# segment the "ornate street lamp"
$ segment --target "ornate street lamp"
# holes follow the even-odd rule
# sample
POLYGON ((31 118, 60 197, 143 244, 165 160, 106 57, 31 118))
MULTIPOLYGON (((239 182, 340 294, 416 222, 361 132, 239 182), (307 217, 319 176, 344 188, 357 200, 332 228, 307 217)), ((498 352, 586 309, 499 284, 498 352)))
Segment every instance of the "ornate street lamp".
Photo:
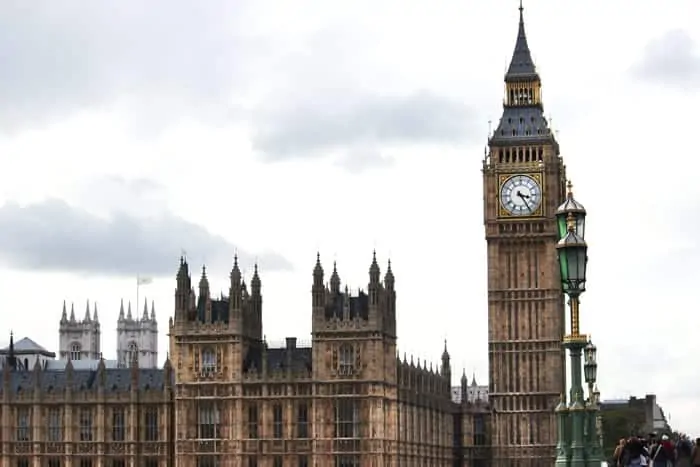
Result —
POLYGON ((586 405, 587 412, 586 423, 586 452, 589 465, 600 465, 594 462, 599 461, 601 454, 599 428, 599 407, 597 398, 600 396, 596 386, 597 374, 597 348, 590 340, 584 349, 584 375, 588 388, 588 401, 586 405))
POLYGON ((556 467, 586 467, 600 464, 600 457, 596 454, 597 450, 593 445, 591 433, 593 429, 589 423, 590 417, 588 410, 593 402, 592 388, 597 376, 596 349, 580 331, 579 306, 580 295, 585 291, 588 247, 584 239, 586 211, 584 207, 573 198, 572 185, 569 181, 567 185, 568 190, 566 199, 556 212, 557 227, 560 239, 556 246, 560 269, 562 289, 569 299, 570 312, 570 332, 564 339, 563 345, 570 353, 571 384, 568 407, 564 396, 556 411, 559 423, 556 467), (584 395, 582 381, 582 370, 585 371, 585 379, 589 386, 588 407, 584 395), (581 358, 585 349, 585 367, 582 369, 581 358))
POLYGON ((597 348, 590 340, 584 349, 584 374, 585 380, 588 386, 588 396, 590 401, 593 401, 593 388, 597 379, 597 348))

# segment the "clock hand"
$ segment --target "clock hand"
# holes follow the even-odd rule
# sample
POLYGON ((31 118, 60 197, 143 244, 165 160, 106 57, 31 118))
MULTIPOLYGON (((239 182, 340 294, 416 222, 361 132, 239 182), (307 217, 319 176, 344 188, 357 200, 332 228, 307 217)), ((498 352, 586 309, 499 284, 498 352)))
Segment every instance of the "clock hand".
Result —
POLYGON ((528 200, 530 197, 529 195, 525 195, 519 191, 517 191, 516 195, 520 197, 527 208, 529 212, 531 212, 531 208, 529 204, 528 200))

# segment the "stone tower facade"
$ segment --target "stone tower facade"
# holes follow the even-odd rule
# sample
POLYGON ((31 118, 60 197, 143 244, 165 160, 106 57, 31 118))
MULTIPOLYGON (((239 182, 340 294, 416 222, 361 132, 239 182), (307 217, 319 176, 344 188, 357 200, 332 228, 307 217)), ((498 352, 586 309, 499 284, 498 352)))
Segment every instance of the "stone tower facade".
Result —
POLYGON ((555 456, 556 428, 554 409, 565 386, 565 355, 562 346, 565 322, 565 312, 555 248, 558 236, 554 213, 566 195, 565 168, 557 141, 543 114, 541 83, 528 46, 521 7, 517 38, 512 60, 505 76, 505 95, 502 115, 498 126, 489 139, 487 155, 483 163, 484 215, 488 262, 488 322, 489 398, 493 411, 491 419, 491 453, 494 465, 511 467, 552 465, 555 456))
POLYGON ((187 262, 182 258, 176 279, 175 314, 169 323, 170 355, 175 376, 175 452, 180 467, 224 465, 241 466, 321 466, 354 467, 373 465, 390 467, 427 465, 445 467, 455 465, 455 406, 451 401, 449 354, 444 350, 441 367, 396 356, 396 297, 393 272, 389 266, 382 279, 376 257, 370 263, 368 289, 351 292, 342 286, 335 265, 328 284, 324 280, 324 272, 318 256, 313 270, 311 302, 312 346, 288 336, 282 346, 270 347, 262 333, 262 291, 256 266, 248 289, 234 258, 228 296, 211 297, 206 272, 202 271, 197 295, 193 289, 187 262))
POLYGON ((64 301, 59 328, 59 358, 66 360, 96 360, 100 358, 101 354, 101 332, 97 309, 97 305, 93 303, 93 308, 91 311, 89 300, 86 305, 85 314, 82 320, 76 320, 74 307, 72 303, 70 309, 69 315, 64 301))
POLYGON ((129 367, 136 356, 140 368, 156 368, 158 364, 158 326, 155 313, 154 302, 151 303, 151 309, 149 314, 147 299, 145 299, 143 310, 140 316, 132 314, 131 302, 127 303, 127 310, 125 315, 123 299, 120 305, 120 309, 117 326, 117 359, 121 367, 129 367))
POLYGON ((396 335, 396 296, 390 263, 383 280, 374 254, 369 270, 369 281, 366 292, 361 290, 353 297, 347 287, 341 291, 341 281, 334 263, 328 287, 324 286, 324 271, 318 258, 313 273, 312 298, 312 333, 313 379, 323 383, 331 398, 317 401, 319 413, 334 414, 334 423, 321 425, 317 436, 339 443, 338 454, 317 457, 318 465, 342 465, 355 466, 366 465, 370 459, 363 459, 361 441, 364 437, 372 437, 372 463, 379 465, 392 465, 396 460, 400 446, 395 442, 398 438, 398 405, 396 335), (366 421, 372 432, 368 434, 363 426, 366 421), (338 439, 347 439, 344 444, 338 439))

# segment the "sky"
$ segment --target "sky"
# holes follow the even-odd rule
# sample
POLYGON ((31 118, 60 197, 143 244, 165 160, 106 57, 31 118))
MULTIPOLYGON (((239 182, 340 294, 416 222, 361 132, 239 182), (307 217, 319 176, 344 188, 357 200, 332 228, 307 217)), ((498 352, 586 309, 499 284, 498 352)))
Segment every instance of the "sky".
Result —
MULTIPOLYGON (((180 0, 102 2, 0 1, 0 279, 3 328, 58 351, 58 324, 64 299, 82 316, 86 300, 98 303, 105 357, 116 356, 116 323, 120 299, 136 302, 136 275, 154 277, 153 283, 140 289, 140 299, 154 300, 159 323, 161 361, 167 351, 167 318, 172 314, 178 257, 185 250, 196 282, 199 268, 206 262, 212 291, 227 290, 233 254, 237 251, 248 278, 258 260, 263 288, 264 332, 271 343, 292 335, 309 342, 312 271, 318 250, 327 273, 336 260, 342 281, 354 290, 366 287, 373 249, 384 271, 389 258, 396 278, 399 350, 438 363, 446 338, 456 381, 463 371, 485 385, 487 376, 486 246, 483 227, 481 165, 490 127, 495 128, 501 113, 504 73, 515 43, 518 17, 517 1, 358 0, 353 2, 218 0, 194 3, 180 0)), ((695 0, 539 1, 524 2, 528 40, 542 80, 545 111, 554 126, 577 198, 588 209, 589 279, 581 307, 583 332, 590 333, 599 350, 599 384, 603 400, 656 393, 674 428, 700 435, 699 366, 693 363, 698 347, 694 312, 700 250, 693 238, 698 226, 697 125, 694 109, 700 104, 700 3, 695 0)))

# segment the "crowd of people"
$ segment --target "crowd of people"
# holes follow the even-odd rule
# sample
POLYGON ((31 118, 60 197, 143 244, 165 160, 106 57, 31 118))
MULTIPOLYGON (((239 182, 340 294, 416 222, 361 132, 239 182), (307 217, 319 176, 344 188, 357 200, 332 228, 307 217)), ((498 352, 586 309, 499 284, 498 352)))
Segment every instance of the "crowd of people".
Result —
POLYGON ((652 433, 646 436, 636 436, 620 440, 613 457, 613 467, 700 467, 700 437, 693 442, 686 435, 680 435, 677 439, 673 440, 667 435, 658 436, 652 433))

